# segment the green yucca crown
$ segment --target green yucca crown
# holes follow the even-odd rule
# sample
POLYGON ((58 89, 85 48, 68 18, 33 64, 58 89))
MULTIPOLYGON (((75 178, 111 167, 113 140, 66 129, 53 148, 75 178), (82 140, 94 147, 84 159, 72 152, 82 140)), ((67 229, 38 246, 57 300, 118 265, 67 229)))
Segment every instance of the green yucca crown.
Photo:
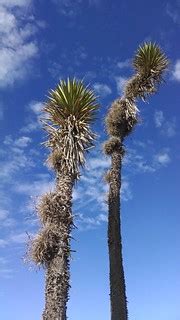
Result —
POLYGON ((49 157, 49 164, 59 171, 66 173, 71 173, 78 177, 79 170, 79 166, 83 166, 85 162, 85 153, 93 144, 95 136, 90 129, 90 125, 94 119, 99 105, 97 102, 97 98, 93 90, 91 90, 89 86, 85 86, 82 80, 71 79, 61 80, 55 90, 51 90, 49 94, 48 101, 43 109, 48 115, 45 121, 45 128, 48 132, 49 136, 46 145, 52 149, 52 153, 49 157))
POLYGON ((135 69, 138 73, 145 74, 145 75, 153 73, 161 75, 162 72, 165 71, 169 63, 168 59, 162 51, 160 47, 155 43, 149 42, 144 42, 138 49, 133 60, 133 65, 135 69))
POLYGON ((133 59, 133 66, 135 70, 135 75, 126 82, 125 91, 125 97, 131 104, 134 103, 136 98, 140 98, 145 101, 148 96, 155 93, 163 80, 163 74, 167 68, 169 63, 168 59, 159 46, 155 43, 150 42, 146 42, 139 47, 133 59))

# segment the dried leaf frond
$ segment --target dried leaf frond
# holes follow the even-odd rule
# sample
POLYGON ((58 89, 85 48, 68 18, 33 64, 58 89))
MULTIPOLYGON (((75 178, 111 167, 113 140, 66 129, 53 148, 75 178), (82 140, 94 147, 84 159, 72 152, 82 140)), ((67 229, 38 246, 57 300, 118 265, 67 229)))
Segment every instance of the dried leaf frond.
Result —
POLYGON ((35 264, 44 266, 45 267, 47 266, 48 262, 52 260, 55 255, 57 254, 59 247, 59 239, 60 241, 59 235, 59 231, 57 228, 50 226, 47 227, 42 229, 40 233, 33 239, 31 244, 30 249, 29 255, 31 259, 35 264))
POLYGON ((64 221, 68 227, 71 224, 73 219, 70 208, 71 208, 71 202, 70 197, 69 199, 67 194, 67 197, 51 192, 49 192, 40 197, 39 201, 36 207, 37 212, 41 222, 45 225, 49 224, 54 223, 58 225, 64 223, 64 221))
POLYGON ((63 172, 65 170, 76 175, 79 171, 79 166, 83 166, 85 162, 84 154, 89 148, 93 146, 93 140, 95 139, 95 135, 90 131, 90 124, 94 119, 99 106, 97 102, 97 98, 92 90, 88 86, 84 86, 83 81, 80 81, 67 79, 67 81, 62 80, 55 90, 51 90, 46 104, 44 110, 48 115, 44 127, 48 134, 48 140, 45 145, 52 149, 52 154, 49 158, 49 164, 58 170, 60 167, 63 172))
POLYGON ((131 132, 135 124, 137 123, 138 119, 138 110, 134 103, 130 103, 128 99, 118 99, 113 102, 113 103, 110 109, 106 118, 106 124, 108 133, 113 136, 121 138, 121 140, 131 132))
POLYGON ((112 137, 107 141, 105 142, 103 148, 106 155, 111 155, 113 152, 118 150, 118 152, 121 148, 121 142, 120 138, 116 137, 112 137))
POLYGON ((157 90, 157 88, 156 83, 155 83, 153 78, 149 77, 143 77, 143 78, 138 74, 137 74, 127 81, 124 92, 124 95, 125 99, 129 100, 130 104, 134 103, 136 98, 139 98, 145 101, 147 97, 148 96, 156 92, 157 90))

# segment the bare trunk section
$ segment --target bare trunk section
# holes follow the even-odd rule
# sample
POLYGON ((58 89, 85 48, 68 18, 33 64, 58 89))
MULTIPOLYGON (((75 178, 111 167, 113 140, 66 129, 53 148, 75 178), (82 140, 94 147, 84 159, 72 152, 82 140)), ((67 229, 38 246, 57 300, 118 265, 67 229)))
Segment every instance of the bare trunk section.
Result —
POLYGON ((108 201, 109 203, 108 232, 109 262, 110 264, 110 287, 111 309, 111 320, 127 320, 128 318, 126 291, 124 273, 123 267, 122 250, 121 230, 120 211, 120 199, 121 177, 121 159, 122 157, 120 149, 112 153, 112 164, 109 177, 109 196, 108 201))
POLYGON ((53 258, 49 263, 47 267, 46 276, 45 303, 45 307, 42 318, 44 320, 66 320, 67 318, 66 312, 67 308, 67 304, 69 296, 68 294, 70 285, 69 284, 70 274, 69 270, 70 258, 70 235, 72 228, 73 224, 72 219, 72 212, 71 208, 72 204, 72 191, 74 180, 71 175, 59 175, 56 186, 55 195, 53 200, 56 207, 56 211, 59 213, 59 217, 56 216, 54 220, 54 225, 59 231, 59 235, 58 248, 57 252, 53 258))

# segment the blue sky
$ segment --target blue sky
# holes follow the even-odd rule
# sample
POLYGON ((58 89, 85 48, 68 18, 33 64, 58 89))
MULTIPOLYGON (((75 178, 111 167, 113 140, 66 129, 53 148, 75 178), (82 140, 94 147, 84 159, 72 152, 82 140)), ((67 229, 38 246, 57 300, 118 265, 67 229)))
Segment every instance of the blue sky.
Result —
POLYGON ((109 165, 109 160, 103 157, 101 151, 101 144, 106 138, 103 120, 110 103, 121 94, 125 81, 132 73, 130 60, 139 44, 146 40, 150 40, 158 42, 171 60, 170 68, 166 75, 166 82, 160 89, 158 94, 150 99, 147 104, 139 103, 141 121, 134 132, 126 141, 126 154, 123 167, 122 214, 123 249, 130 320, 180 320, 179 298, 179 269, 180 263, 179 252, 180 236, 179 196, 180 178, 179 164, 180 158, 179 141, 180 137, 179 126, 180 121, 179 100, 180 76, 180 48, 179 39, 180 17, 180 1, 153 0, 148 2, 128 0, 50 0, 45 2, 40 0, 0 0, 0 141, 0 284, 0 318, 4 320, 39 320, 44 302, 44 273, 22 262, 26 249, 27 234, 33 235, 39 227, 33 208, 38 196, 42 193, 53 188, 53 174, 44 164, 47 154, 41 143, 45 138, 40 122, 41 109, 49 89, 55 87, 59 79, 75 76, 91 83, 99 96, 101 107, 94 129, 99 136, 96 146, 88 156, 86 170, 82 171, 81 181, 74 192, 74 211, 78 228, 75 232, 72 247, 76 252, 72 257, 70 301, 68 307, 69 319, 90 320, 110 320, 109 301, 108 264, 106 237, 107 227, 107 208, 105 203, 107 188, 102 178, 109 165))

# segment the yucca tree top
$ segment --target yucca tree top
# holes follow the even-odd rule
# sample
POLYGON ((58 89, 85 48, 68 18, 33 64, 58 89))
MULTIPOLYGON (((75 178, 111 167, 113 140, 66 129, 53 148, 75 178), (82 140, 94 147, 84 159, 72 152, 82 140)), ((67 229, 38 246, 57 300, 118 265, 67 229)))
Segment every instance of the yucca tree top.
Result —
POLYGON ((125 90, 125 98, 129 99, 129 100, 134 102, 134 99, 141 98, 145 100, 147 96, 156 92, 159 85, 163 80, 163 75, 167 68, 169 64, 169 60, 168 59, 160 47, 160 46, 155 43, 149 42, 145 42, 141 45, 140 45, 136 52, 132 62, 135 70, 135 75, 126 83, 125 90))
POLYGON ((83 166, 85 162, 85 153, 93 144, 95 136, 90 129, 90 124, 94 121, 97 110, 100 106, 97 102, 97 98, 93 90, 91 90, 89 86, 85 86, 82 80, 70 79, 65 80, 61 80, 56 89, 49 92, 48 100, 44 108, 45 113, 48 115, 45 121, 45 128, 48 132, 48 140, 46 144, 52 151, 48 159, 51 166, 52 166, 61 173, 72 173, 77 177, 79 173, 79 166, 83 166))
POLYGON ((134 68, 138 73, 146 75, 146 76, 151 73, 160 74, 164 71, 165 71, 169 63, 169 62, 166 56, 161 49, 156 43, 149 42, 145 42, 141 45, 140 45, 135 55, 133 60, 133 64, 134 68))

